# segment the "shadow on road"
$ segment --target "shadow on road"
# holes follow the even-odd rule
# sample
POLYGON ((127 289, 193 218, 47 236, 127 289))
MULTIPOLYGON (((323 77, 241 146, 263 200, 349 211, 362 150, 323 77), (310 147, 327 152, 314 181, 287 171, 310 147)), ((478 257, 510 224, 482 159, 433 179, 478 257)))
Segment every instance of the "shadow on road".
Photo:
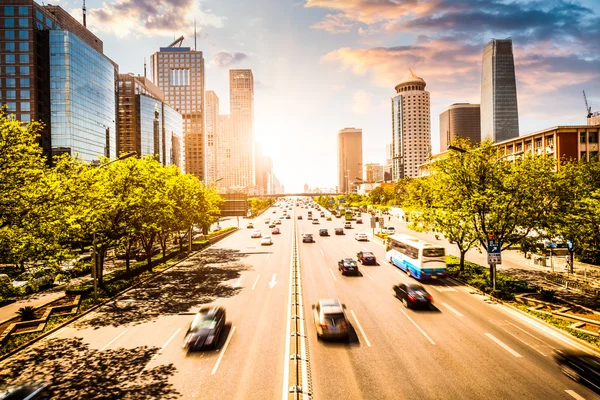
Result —
POLYGON ((168 381, 170 376, 174 374, 176 369, 172 364, 159 366, 146 370, 144 368, 159 349, 144 346, 131 349, 120 348, 116 350, 101 351, 92 349, 79 338, 49 340, 46 346, 28 351, 22 356, 13 358, 0 368, 0 382, 11 384, 18 384, 44 381, 50 384, 46 398, 68 399, 175 399, 179 397, 177 392, 168 381))
POLYGON ((89 319, 78 321, 75 326, 80 328, 91 327, 98 328, 108 326, 120 326, 126 324, 137 324, 147 322, 163 315, 172 315, 186 312, 195 307, 212 302, 217 298, 230 297, 236 295, 241 289, 223 283, 240 277, 240 272, 253 268, 239 261, 246 255, 236 250, 215 248, 198 254, 141 286, 119 297, 119 302, 128 302, 129 306, 125 309, 106 305, 89 319))

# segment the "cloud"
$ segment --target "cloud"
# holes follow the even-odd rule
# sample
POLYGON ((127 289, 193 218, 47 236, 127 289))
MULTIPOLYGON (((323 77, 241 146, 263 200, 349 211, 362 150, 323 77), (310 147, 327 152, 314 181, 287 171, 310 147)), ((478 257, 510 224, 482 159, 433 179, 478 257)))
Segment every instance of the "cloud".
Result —
POLYGON ((344 16, 340 14, 328 14, 323 21, 321 21, 311 26, 313 28, 327 31, 331 33, 346 33, 351 31, 353 24, 349 19, 344 16))
POLYGON ((305 7, 309 8, 314 7, 329 9, 337 11, 349 19, 368 24, 392 20, 411 15, 416 15, 425 14, 433 10, 440 1, 412 0, 306 0, 305 7))
POLYGON ((353 111, 360 114, 365 113, 369 111, 371 99, 371 95, 367 92, 363 90, 358 91, 354 92, 352 97, 353 101, 353 111))
POLYGON ((199 31, 206 27, 222 27, 224 18, 215 15, 209 10, 203 10, 199 2, 192 0, 116 0, 112 2, 103 2, 102 7, 88 10, 89 27, 94 30, 110 32, 120 37, 125 37, 133 34, 140 38, 146 35, 152 35, 173 36, 174 32, 178 33, 193 34, 194 20, 195 17, 199 31))
POLYGON ((224 51, 220 51, 214 56, 213 61, 218 67, 223 68, 227 68, 232 65, 245 60, 248 56, 244 53, 237 52, 235 53, 231 53, 224 51))

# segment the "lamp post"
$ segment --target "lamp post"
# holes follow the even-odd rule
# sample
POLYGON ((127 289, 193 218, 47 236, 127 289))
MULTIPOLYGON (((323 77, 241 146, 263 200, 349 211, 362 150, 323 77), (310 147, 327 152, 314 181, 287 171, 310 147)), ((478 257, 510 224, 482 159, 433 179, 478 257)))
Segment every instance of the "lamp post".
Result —
MULTIPOLYGON (((96 234, 95 229, 93 233, 92 254, 92 260, 93 264, 91 273, 93 281, 93 285, 94 303, 98 302, 97 301, 98 293, 98 261, 97 259, 98 255, 96 249, 96 234)), ((105 167, 115 162, 123 160, 131 157, 137 155, 137 151, 132 151, 121 156, 107 163, 99 165, 97 168, 100 169, 105 167)))

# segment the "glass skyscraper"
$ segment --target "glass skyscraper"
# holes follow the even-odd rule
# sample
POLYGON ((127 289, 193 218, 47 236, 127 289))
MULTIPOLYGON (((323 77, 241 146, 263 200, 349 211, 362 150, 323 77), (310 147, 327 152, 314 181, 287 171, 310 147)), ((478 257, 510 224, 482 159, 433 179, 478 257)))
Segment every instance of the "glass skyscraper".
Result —
POLYGON ((518 110, 515 71, 512 43, 512 39, 493 39, 483 48, 482 67, 481 98, 481 135, 482 141, 490 137, 495 143, 519 136, 518 110))

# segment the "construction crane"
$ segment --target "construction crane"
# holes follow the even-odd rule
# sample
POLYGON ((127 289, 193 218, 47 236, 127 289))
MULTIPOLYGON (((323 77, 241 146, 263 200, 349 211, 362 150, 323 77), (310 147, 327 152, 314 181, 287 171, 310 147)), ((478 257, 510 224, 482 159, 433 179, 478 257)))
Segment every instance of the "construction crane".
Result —
POLYGON ((583 95, 586 107, 587 117, 587 118, 591 118, 593 114, 592 113, 591 108, 588 104, 587 98, 585 92, 585 90, 583 90, 583 95))

